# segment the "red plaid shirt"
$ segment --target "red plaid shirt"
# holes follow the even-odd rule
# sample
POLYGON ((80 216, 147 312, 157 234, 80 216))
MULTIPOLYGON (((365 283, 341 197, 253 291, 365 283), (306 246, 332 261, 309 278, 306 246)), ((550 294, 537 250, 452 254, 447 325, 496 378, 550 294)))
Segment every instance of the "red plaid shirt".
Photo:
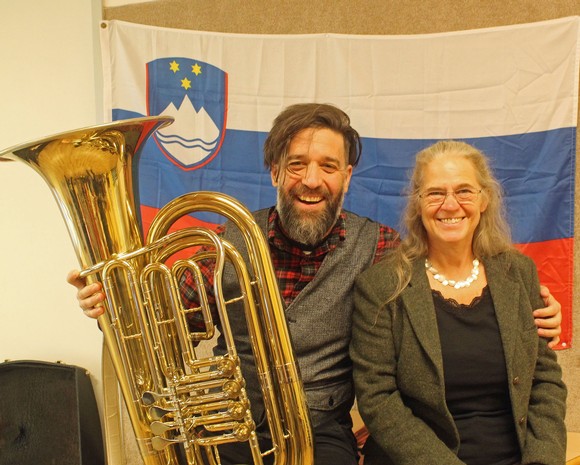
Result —
MULTIPOLYGON (((280 229, 277 210, 272 207, 268 220, 268 232, 267 236, 270 247, 271 256, 281 295, 287 306, 292 302, 307 284, 313 280, 326 255, 337 247, 339 243, 347 238, 346 224, 346 213, 342 212, 336 224, 324 242, 314 249, 305 249, 303 245, 288 239, 280 229)), ((384 225, 380 225, 379 234, 374 263, 380 260, 388 250, 395 248, 399 243, 399 234, 393 229, 384 225)), ((198 306, 198 301, 195 283, 190 272, 186 272, 181 287, 181 295, 185 305, 189 307, 198 306)), ((211 294, 213 283, 213 260, 199 265, 205 278, 211 304, 213 298, 211 294)), ((202 330, 203 326, 200 313, 196 312, 190 315, 191 330, 202 330)), ((220 227, 217 233, 223 233, 225 227, 220 227)), ((213 317, 217 320, 217 315, 213 317)))

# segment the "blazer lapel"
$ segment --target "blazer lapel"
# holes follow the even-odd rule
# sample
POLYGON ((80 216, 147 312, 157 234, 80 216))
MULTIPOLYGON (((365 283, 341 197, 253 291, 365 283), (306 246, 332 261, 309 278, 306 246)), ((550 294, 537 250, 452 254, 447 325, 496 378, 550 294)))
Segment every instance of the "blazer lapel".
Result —
POLYGON ((501 337, 507 366, 511 366, 516 340, 516 333, 518 313, 515 309, 519 308, 519 284, 510 278, 506 265, 501 262, 498 258, 492 258, 484 262, 489 289, 492 297, 501 337))
POLYGON ((430 287, 425 272, 423 260, 416 260, 413 264, 412 278, 409 284, 401 295, 401 298, 406 312, 413 327, 419 343, 421 344, 425 351, 436 367, 439 373, 442 373, 443 366, 441 348, 437 328, 437 320, 430 287))

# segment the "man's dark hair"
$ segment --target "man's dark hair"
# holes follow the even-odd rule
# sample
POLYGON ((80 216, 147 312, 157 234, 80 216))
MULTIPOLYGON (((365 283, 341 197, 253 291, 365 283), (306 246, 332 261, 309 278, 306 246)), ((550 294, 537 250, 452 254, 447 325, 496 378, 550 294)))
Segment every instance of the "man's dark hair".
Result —
POLYGON ((289 106, 279 114, 273 122, 273 126, 264 144, 264 163, 267 168, 271 169, 273 165, 280 164, 286 156, 292 138, 303 129, 312 128, 326 128, 337 132, 343 135, 347 157, 347 162, 354 167, 358 164, 362 149, 359 133, 351 127, 349 115, 331 104, 305 103, 289 106))

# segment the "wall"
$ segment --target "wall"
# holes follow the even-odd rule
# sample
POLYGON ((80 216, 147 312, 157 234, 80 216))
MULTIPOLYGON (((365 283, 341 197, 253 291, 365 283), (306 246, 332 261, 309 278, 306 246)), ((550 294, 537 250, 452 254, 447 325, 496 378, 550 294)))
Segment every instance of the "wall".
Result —
POLYGON ((580 4, 576 0, 396 0, 277 0, 155 0, 147 3, 114 7, 104 9, 104 19, 115 19, 164 27, 213 31, 270 34, 333 33, 366 34, 415 34, 461 30, 536 21, 580 14, 580 4))
MULTIPOLYGON (((74 290, 65 281, 67 272, 78 265, 63 221, 51 193, 41 177, 25 164, 17 162, 1 162, 0 167, 0 210, 2 214, 0 233, 0 361, 30 359, 78 365, 89 370, 96 389, 100 388, 101 336, 94 321, 85 317, 78 307, 74 290)), ((49 135, 101 122, 102 107, 98 29, 102 11, 100 1, 86 0, 54 0, 50 2, 34 0, 12 2, 1 0, 0 6, 0 61, 3 67, 0 76, 0 100, 2 104, 2 116, 0 128, 0 150, 49 135)))

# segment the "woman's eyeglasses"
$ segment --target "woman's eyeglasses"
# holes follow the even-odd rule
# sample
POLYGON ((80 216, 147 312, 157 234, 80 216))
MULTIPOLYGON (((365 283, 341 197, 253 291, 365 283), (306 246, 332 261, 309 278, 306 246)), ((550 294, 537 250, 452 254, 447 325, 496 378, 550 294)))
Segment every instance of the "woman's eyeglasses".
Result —
POLYGON ((427 205, 442 205, 449 195, 453 195, 459 204, 465 204, 474 202, 483 189, 477 189, 469 187, 465 187, 450 192, 435 190, 429 190, 419 195, 419 198, 425 201, 427 205))

